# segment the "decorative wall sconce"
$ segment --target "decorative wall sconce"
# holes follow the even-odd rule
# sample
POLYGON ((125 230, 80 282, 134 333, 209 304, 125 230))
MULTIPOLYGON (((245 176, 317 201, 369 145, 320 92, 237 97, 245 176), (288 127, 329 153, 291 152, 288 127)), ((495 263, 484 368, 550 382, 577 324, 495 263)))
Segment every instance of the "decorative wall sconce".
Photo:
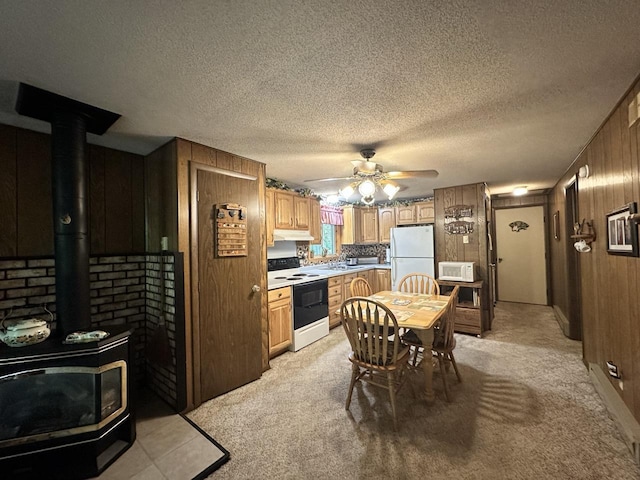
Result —
POLYGON ((578 176, 581 178, 588 178, 590 174, 590 170, 588 165, 583 165, 585 166, 580 167, 578 172, 578 176))

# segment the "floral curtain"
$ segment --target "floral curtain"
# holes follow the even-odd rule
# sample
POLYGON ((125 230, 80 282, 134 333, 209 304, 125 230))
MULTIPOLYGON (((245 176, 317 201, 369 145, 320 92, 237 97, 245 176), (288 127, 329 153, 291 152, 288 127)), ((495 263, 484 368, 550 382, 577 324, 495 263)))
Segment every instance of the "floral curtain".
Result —
POLYGON ((335 207, 331 206, 321 205, 321 223, 325 224, 338 225, 343 225, 343 215, 341 207, 335 207))

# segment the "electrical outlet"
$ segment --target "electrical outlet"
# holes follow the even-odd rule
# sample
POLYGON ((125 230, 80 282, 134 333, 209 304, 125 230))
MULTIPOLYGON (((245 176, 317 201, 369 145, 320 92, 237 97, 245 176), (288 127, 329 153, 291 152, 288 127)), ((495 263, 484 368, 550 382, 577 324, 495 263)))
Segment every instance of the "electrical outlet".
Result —
POLYGON ((464 244, 468 244, 469 242, 469 237, 468 235, 464 235, 463 238, 463 242, 464 244))

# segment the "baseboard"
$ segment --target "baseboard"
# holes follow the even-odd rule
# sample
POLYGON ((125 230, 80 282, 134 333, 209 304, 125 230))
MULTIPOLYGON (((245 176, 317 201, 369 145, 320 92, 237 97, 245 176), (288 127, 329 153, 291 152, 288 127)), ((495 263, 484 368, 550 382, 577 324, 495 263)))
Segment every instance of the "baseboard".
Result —
POLYGON ((570 325, 568 320, 562 311, 557 305, 553 305, 553 309, 558 323, 564 335, 568 337, 570 336, 570 325))
POLYGON ((596 363, 589 363, 589 374, 592 382, 596 390, 602 399, 622 436, 626 444, 630 450, 637 464, 640 465, 640 424, 634 417, 601 368, 596 363))

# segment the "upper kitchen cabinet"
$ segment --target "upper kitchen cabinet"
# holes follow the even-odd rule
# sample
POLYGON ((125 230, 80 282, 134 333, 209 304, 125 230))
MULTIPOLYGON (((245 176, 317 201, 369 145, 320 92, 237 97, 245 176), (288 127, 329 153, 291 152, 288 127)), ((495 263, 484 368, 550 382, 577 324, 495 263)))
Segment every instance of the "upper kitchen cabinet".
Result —
POLYGON ((343 208, 343 217, 344 223, 341 233, 341 244, 367 244, 378 243, 378 212, 376 208, 365 208, 348 205, 343 208))
POLYGON ((274 195, 275 213, 275 228, 280 229, 294 229, 294 198, 292 194, 284 191, 276 191, 274 195))
POLYGON ((419 202, 406 206, 399 206, 395 209, 397 225, 410 225, 430 223, 434 223, 435 219, 435 212, 433 199, 432 201, 419 202))
POLYGON ((378 210, 379 241, 381 243, 390 243, 390 229, 396 226, 396 222, 395 207, 385 207, 387 208, 380 207, 378 210))
POLYGON ((429 223, 434 223, 435 219, 434 201, 419 202, 414 204, 416 211, 416 223, 420 224, 429 223))
POLYGON ((309 198, 293 195, 294 213, 294 228, 298 230, 309 230, 310 226, 310 213, 309 198))
POLYGON ((408 205, 406 206, 401 206, 395 207, 396 225, 411 225, 416 224, 416 210, 414 205, 408 205))
POLYGON ((310 235, 315 239, 310 243, 315 244, 320 244, 322 240, 322 231, 321 214, 320 203, 318 200, 310 198, 309 200, 310 216, 310 227, 309 225, 310 235))
POLYGON ((274 238, 275 218, 275 195, 273 190, 267 189, 266 192, 265 213, 266 219, 266 236, 267 246, 274 246, 275 244, 274 238))
POLYGON ((273 214, 267 214, 273 216, 274 221, 272 226, 276 229, 297 230, 310 230, 311 222, 311 199, 307 197, 303 197, 294 192, 270 189, 266 191, 273 193, 274 201, 274 210, 273 214))

